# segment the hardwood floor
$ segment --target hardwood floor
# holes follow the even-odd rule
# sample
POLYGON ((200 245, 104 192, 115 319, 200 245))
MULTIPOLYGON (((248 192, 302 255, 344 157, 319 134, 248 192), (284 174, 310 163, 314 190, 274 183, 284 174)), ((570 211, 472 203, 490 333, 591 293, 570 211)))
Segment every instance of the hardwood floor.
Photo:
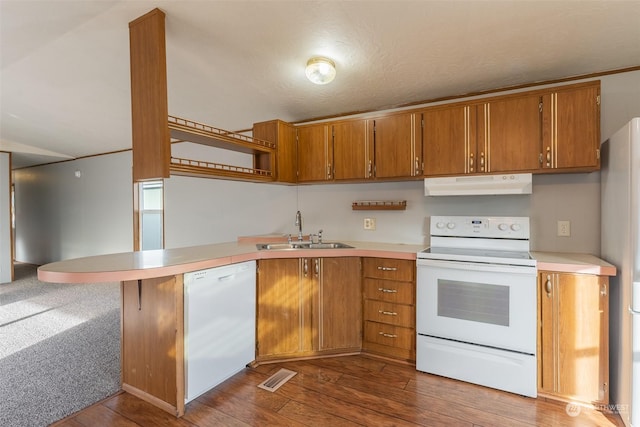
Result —
POLYGON ((341 357, 263 365, 246 369, 187 405, 185 414, 180 420, 127 393, 122 392, 54 424, 58 427, 99 426, 307 426, 474 426, 624 426, 619 416, 581 407, 578 416, 568 416, 565 403, 542 399, 533 399, 419 372, 413 367, 364 356, 341 357), (261 389, 256 386, 282 367, 298 372, 295 376, 273 393, 261 389))

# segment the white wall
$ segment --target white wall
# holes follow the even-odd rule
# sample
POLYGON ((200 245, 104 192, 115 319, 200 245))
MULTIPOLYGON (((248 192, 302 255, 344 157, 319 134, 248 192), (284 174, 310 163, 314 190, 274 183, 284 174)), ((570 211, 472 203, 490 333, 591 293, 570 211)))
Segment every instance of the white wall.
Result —
POLYGON ((0 152, 0 283, 6 283, 12 281, 12 268, 11 233, 11 207, 10 203, 11 187, 10 153, 0 152))
POLYGON ((36 264, 41 264, 65 259, 110 253, 131 251, 133 247, 133 200, 132 189, 131 152, 126 152, 17 170, 14 174, 16 205, 16 260, 36 264), (74 176, 76 171, 80 171, 81 177, 74 176))
POLYGON ((187 177, 172 177, 165 181, 165 247, 169 248, 234 241, 240 236, 270 233, 286 233, 293 232, 293 225, 295 218, 295 187, 187 177))
POLYGON ((362 184, 315 186, 300 186, 301 211, 307 219, 306 226, 313 230, 323 227, 327 238, 401 243, 428 244, 428 217, 435 215, 531 216, 532 237, 531 244, 532 250, 565 252, 572 251, 599 254, 599 173, 586 174, 550 175, 534 175, 533 195, 474 196, 424 197, 423 181, 374 184, 362 184), (407 211, 352 211, 351 203, 357 200, 407 200, 407 211), (572 237, 556 237, 556 220, 571 220, 572 237), (377 226, 375 231, 363 230, 364 217, 375 217, 377 226))

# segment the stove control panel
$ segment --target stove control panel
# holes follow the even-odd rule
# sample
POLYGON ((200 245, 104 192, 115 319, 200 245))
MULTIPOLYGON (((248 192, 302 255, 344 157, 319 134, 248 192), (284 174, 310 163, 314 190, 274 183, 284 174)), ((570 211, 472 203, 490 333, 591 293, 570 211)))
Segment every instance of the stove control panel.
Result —
POLYGON ((482 217, 460 216, 432 216, 430 220, 430 236, 466 237, 501 238, 514 239, 529 239, 530 235, 529 222, 529 217, 482 217))

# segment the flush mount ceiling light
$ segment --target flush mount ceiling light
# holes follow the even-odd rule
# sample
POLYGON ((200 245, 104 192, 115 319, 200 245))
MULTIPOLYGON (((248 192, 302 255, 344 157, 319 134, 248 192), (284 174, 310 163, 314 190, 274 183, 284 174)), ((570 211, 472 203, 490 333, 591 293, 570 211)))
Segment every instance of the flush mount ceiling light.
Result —
POLYGON ((336 74, 335 63, 330 59, 322 57, 315 57, 308 60, 305 71, 307 78, 312 82, 319 85, 330 83, 335 78, 336 74))

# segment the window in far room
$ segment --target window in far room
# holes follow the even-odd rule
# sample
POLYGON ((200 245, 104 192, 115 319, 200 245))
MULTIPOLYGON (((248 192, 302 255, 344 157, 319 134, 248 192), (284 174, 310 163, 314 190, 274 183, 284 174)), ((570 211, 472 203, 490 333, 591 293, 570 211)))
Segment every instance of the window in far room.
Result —
POLYGON ((164 245, 163 232, 163 205, 163 181, 153 181, 143 182, 139 184, 139 233, 140 250, 163 249, 164 245))

